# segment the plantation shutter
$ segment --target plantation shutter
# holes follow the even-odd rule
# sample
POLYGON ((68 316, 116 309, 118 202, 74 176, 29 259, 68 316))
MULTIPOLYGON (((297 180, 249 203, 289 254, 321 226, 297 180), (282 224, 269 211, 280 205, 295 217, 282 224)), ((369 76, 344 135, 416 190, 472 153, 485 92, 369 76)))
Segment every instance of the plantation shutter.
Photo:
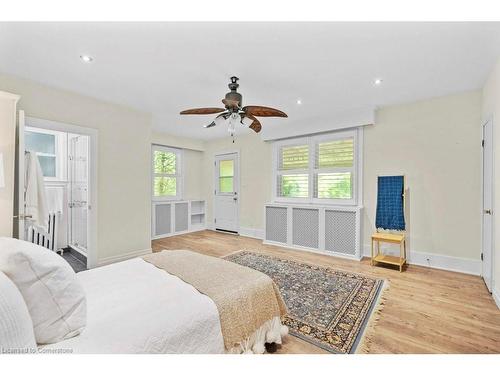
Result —
POLYGON ((314 149, 314 197, 320 199, 353 199, 353 193, 354 154, 354 137, 349 138, 315 142, 314 149))
POLYGON ((275 158, 274 166, 275 178, 275 197, 297 202, 325 204, 339 204, 343 205, 356 204, 357 168, 358 163, 356 150, 357 134, 356 130, 324 134, 307 137, 280 141, 275 144, 273 151, 275 158))
POLYGON ((279 149, 278 157, 277 184, 277 196, 281 197, 298 198, 309 198, 309 143, 296 145, 282 146, 279 149))

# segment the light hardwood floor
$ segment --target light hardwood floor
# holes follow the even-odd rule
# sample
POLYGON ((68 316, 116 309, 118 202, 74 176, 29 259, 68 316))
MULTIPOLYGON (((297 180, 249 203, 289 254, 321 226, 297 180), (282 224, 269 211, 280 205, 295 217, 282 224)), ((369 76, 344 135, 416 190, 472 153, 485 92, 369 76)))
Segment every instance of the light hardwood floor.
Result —
MULTIPOLYGON (((262 244, 261 240, 210 231, 204 231, 152 241, 153 251, 180 249, 188 249, 209 255, 221 257, 239 250, 250 250, 295 260, 363 274, 385 279, 389 281, 389 287, 384 295, 386 301, 378 322, 371 329, 367 352, 372 353, 500 353, 500 312, 480 277, 410 265, 405 272, 401 273, 393 269, 377 267, 372 267, 366 258, 360 262, 262 244)), ((285 353, 320 353, 324 351, 299 339, 289 336, 278 352, 285 353)))

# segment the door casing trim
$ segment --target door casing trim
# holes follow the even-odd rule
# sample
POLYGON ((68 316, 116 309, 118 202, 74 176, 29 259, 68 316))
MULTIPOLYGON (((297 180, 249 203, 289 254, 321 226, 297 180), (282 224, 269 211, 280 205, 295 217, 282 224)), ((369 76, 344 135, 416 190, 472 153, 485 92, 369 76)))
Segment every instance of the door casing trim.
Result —
MULTIPOLYGON (((216 191, 217 177, 217 172, 215 166, 216 158, 219 156, 223 156, 232 154, 236 154, 237 160, 236 164, 238 172, 237 191, 238 189, 237 212, 237 224, 236 228, 237 228, 236 234, 239 234, 240 230, 240 209, 241 187, 241 180, 240 157, 240 150, 226 150, 228 151, 215 152, 212 159, 214 163, 213 166, 213 187, 212 191, 216 191)), ((212 223, 214 230, 216 230, 215 215, 216 199, 216 195, 214 192, 212 200, 213 204, 212 215, 212 223)))

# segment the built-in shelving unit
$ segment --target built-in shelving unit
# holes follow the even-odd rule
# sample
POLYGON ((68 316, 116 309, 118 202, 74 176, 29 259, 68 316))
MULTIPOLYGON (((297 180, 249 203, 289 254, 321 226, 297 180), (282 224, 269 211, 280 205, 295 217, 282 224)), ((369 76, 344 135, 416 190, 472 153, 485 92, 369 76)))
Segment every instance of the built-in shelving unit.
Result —
POLYGON ((191 201, 191 227, 195 230, 202 230, 206 228, 206 211, 205 207, 206 205, 204 200, 200 200, 196 201, 191 201))
POLYGON ((152 239, 157 239, 206 229, 206 201, 202 200, 186 200, 182 201, 154 201, 152 204, 152 239))

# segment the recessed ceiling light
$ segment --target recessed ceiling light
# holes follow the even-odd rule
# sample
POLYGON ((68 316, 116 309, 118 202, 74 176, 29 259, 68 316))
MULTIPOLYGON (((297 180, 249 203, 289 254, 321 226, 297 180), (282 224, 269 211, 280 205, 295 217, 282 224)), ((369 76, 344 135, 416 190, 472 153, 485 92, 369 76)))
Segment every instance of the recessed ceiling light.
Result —
POLYGON ((374 80, 374 84, 377 85, 377 86, 382 84, 383 80, 379 78, 378 78, 374 80))
POLYGON ((303 104, 302 103, 302 101, 300 98, 296 100, 296 103, 299 105, 303 104))
POLYGON ((93 61, 93 58, 91 56, 87 55, 80 55, 80 59, 84 62, 87 63, 89 63, 93 61))

